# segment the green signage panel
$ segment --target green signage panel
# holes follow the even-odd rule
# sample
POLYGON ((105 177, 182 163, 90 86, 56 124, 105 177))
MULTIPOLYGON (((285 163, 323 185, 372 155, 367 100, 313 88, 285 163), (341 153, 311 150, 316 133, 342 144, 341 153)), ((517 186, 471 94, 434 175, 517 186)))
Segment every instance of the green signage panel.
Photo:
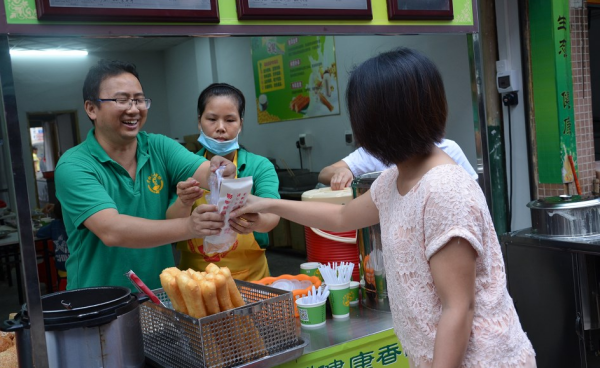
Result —
POLYGON ((308 353, 293 361, 277 366, 279 368, 320 368, 324 367, 329 368, 378 368, 386 367, 401 368, 409 368, 409 364, 408 359, 399 341, 393 331, 393 328, 376 334, 366 336, 362 338, 350 341, 313 352, 308 353))
POLYGON ((533 75, 533 97, 535 113, 535 130, 537 146, 537 157, 539 182, 549 184, 570 183, 575 180, 577 158, 574 111, 572 101, 573 94, 570 47, 569 2, 560 0, 530 0, 531 50, 531 55, 533 75))

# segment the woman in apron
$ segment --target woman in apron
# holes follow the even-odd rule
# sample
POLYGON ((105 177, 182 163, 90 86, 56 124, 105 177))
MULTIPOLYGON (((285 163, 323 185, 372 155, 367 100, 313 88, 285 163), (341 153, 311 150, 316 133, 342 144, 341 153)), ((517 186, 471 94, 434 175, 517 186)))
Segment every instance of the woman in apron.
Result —
MULTIPOLYGON (((241 91, 230 85, 222 83, 215 83, 207 87, 199 96, 197 105, 198 115, 199 141, 203 147, 197 154, 209 159, 217 154, 232 161, 237 168, 237 178, 252 176, 253 180, 252 194, 263 198, 280 198, 278 191, 279 181, 273 164, 266 158, 249 152, 238 145, 238 136, 242 129, 245 106, 245 99, 241 91)), ((215 254, 205 254, 203 248, 203 238, 198 238, 180 242, 176 246, 181 252, 180 269, 185 270, 189 268, 203 272, 208 264, 214 263, 220 267, 229 267, 234 278, 246 281, 259 280, 270 275, 264 250, 269 244, 268 233, 279 223, 279 216, 271 214, 247 214, 241 219, 230 220, 230 226, 238 233, 237 240, 228 251, 215 254)), ((210 191, 200 189, 197 182, 191 178, 184 182, 178 183, 177 188, 178 197, 167 212, 167 218, 187 216, 197 207, 206 212, 215 211, 213 207, 207 204, 206 196, 210 191)))

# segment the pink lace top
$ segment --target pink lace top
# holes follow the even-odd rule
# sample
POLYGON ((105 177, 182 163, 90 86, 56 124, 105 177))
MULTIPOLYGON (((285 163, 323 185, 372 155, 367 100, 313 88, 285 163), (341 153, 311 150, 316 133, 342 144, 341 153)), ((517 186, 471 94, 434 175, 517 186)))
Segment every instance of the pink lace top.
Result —
POLYGON ((399 172, 395 166, 383 172, 371 186, 371 196, 379 211, 384 264, 395 332, 409 357, 413 367, 429 367, 432 363, 437 326, 442 310, 430 270, 429 259, 453 237, 459 237, 468 241, 477 252, 474 317, 472 330, 462 367, 490 368, 495 367, 535 367, 535 354, 532 346, 522 328, 506 286, 506 278, 500 246, 483 193, 477 183, 459 165, 442 165, 431 169, 404 197, 398 193, 396 183, 399 172))

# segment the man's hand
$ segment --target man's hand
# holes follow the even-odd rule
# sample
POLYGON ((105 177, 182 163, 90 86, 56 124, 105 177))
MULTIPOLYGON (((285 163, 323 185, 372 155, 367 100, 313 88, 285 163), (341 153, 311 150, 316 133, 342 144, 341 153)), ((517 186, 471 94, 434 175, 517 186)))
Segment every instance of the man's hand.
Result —
POLYGON ((194 210, 189 218, 189 228, 194 233, 194 237, 205 237, 211 235, 217 235, 224 226, 224 216, 217 213, 217 206, 207 204, 203 204, 194 209, 194 210))
POLYGON ((220 156, 213 156, 210 161, 210 173, 215 172, 218 168, 222 166, 227 166, 223 172, 223 177, 232 179, 236 177, 237 170, 234 164, 230 161, 220 156))
POLYGON ((190 207, 194 204, 197 199, 201 198, 204 193, 204 190, 200 188, 198 181, 192 178, 189 178, 185 181, 177 183, 177 195, 184 206, 190 207))
POLYGON ((319 175, 318 179, 320 183, 330 186, 332 190, 341 190, 347 187, 349 187, 353 179, 353 174, 348 165, 345 161, 341 160, 337 162, 322 169, 319 175))
POLYGON ((50 215, 54 209, 55 205, 52 203, 48 203, 41 209, 41 213, 42 212, 47 215, 50 215))
POLYGON ((341 167, 336 168, 332 177, 330 185, 332 190, 342 190, 350 186, 354 177, 352 173, 349 168, 341 167))

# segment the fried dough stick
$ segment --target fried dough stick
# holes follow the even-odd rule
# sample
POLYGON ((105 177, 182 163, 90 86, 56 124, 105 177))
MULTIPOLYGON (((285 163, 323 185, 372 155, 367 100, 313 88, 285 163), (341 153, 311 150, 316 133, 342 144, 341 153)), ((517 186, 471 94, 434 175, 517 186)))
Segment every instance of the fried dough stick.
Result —
POLYGON ((187 272, 181 272, 177 278, 177 283, 181 292, 190 316, 196 318, 201 318, 206 316, 207 312, 204 304, 203 297, 200 287, 197 281, 192 278, 187 272))
POLYGON ((221 311, 229 310, 235 308, 231 300, 230 294, 225 276, 221 274, 216 274, 214 278, 215 288, 216 286, 217 297, 219 305, 221 311))
POLYGON ((214 281, 208 279, 208 274, 204 281, 202 281, 200 285, 206 309, 207 315, 215 314, 220 312, 220 308, 218 302, 216 288, 214 281))
POLYGON ((177 278, 170 273, 164 271, 159 275, 161 284, 170 299, 174 309, 182 313, 188 314, 186 304, 180 290, 177 282, 177 278))
POLYGON ((218 273, 220 269, 218 266, 213 263, 211 263, 206 266, 205 271, 207 273, 218 273))
POLYGON ((226 267, 220 268, 220 273, 225 277, 230 295, 231 302, 235 308, 245 305, 245 302, 238 289, 233 278, 232 279, 231 271, 226 267))

